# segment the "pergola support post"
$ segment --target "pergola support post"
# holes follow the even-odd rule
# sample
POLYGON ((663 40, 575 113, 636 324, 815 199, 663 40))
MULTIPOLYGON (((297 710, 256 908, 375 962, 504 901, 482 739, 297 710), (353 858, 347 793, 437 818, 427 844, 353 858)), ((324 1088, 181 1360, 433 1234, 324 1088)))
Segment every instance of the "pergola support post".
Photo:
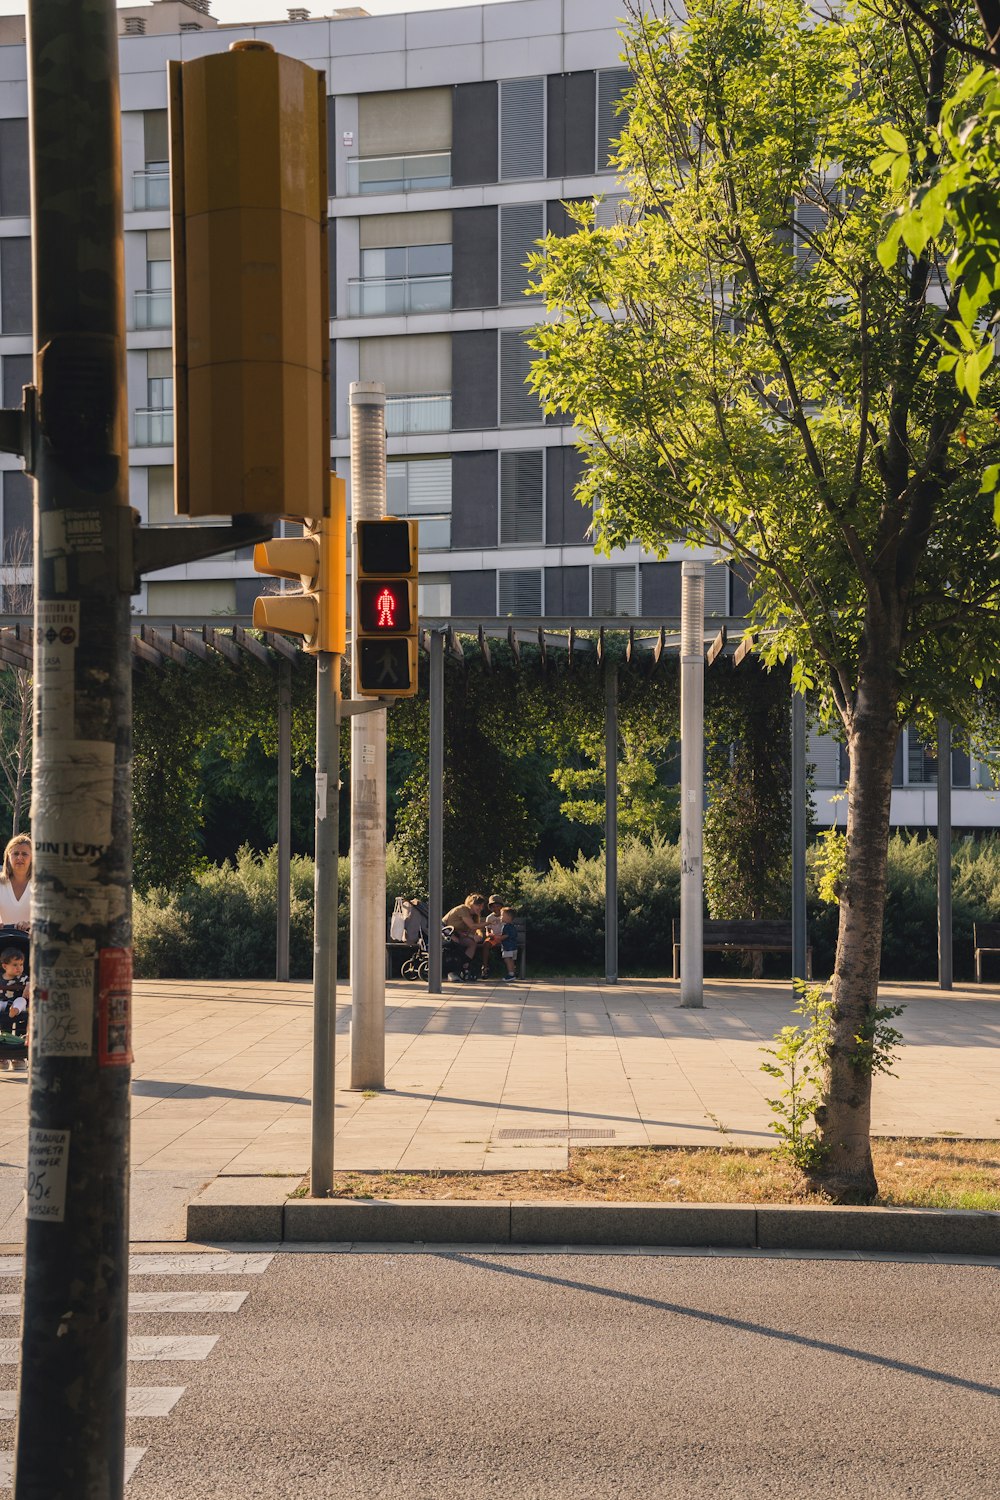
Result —
POLYGON ((951 724, 941 716, 937 726, 937 752, 938 768, 937 791, 938 855, 938 979, 940 989, 950 990, 953 986, 952 845, 951 724))
POLYGON ((283 658, 278 664, 278 785, 277 808, 277 903, 276 926, 276 981, 287 982, 290 976, 290 867, 291 845, 291 663, 283 658))
POLYGON ((792 933, 792 983, 806 979, 807 957, 806 857, 807 805, 806 750, 806 700, 802 693, 793 691, 791 705, 791 907, 792 933))
POLYGON ((705 563, 685 560, 682 564, 680 670, 681 783, 680 968, 680 1005, 684 1008, 704 1007, 703 902, 704 730, 704 607, 705 563))
POLYGON ((605 791, 605 955, 606 983, 613 985, 618 983, 618 847, 617 824, 618 774, 618 678, 616 661, 607 659, 604 666, 605 704, 605 758, 606 768, 605 791))
POLYGON ((429 813, 428 846, 428 992, 434 994, 442 993, 442 954, 441 929, 443 910, 444 725, 444 633, 432 630, 429 637, 429 813))

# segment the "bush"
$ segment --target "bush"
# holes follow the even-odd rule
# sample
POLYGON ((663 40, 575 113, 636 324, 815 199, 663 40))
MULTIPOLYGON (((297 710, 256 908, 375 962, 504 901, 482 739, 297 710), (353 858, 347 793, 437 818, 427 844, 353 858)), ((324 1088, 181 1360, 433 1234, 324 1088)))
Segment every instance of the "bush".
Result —
MULTIPOLYGON (((261 857, 243 847, 234 861, 199 871, 178 893, 155 889, 134 899, 136 975, 145 978, 268 978, 274 975, 277 868, 276 849, 261 857)), ((604 972, 605 857, 580 855, 571 866, 554 861, 545 873, 523 868, 504 891, 528 927, 529 970, 597 975, 604 972)), ((619 960, 622 974, 669 974, 671 970, 671 922, 679 913, 679 849, 662 839, 647 843, 627 838, 619 848, 619 960)), ((896 834, 890 840, 882 973, 892 979, 933 979, 937 973, 936 840, 896 834)), ((1000 839, 958 840, 954 855, 953 892, 955 977, 960 981, 972 978, 972 924, 1000 915, 1000 839)), ((310 978, 312 956, 313 863, 309 857, 292 859, 291 977, 310 978)), ((832 973, 839 909, 818 897, 815 847, 809 859, 809 934, 817 977, 832 973)), ((339 859, 338 965, 343 976, 348 968, 350 895, 348 857, 339 859)), ((391 846, 387 852, 386 915, 390 914, 396 895, 426 897, 408 884, 403 864, 391 846)), ((737 960, 708 955, 714 972, 733 971, 737 960)), ((787 973, 786 960, 778 956, 770 968, 774 974, 787 973)))

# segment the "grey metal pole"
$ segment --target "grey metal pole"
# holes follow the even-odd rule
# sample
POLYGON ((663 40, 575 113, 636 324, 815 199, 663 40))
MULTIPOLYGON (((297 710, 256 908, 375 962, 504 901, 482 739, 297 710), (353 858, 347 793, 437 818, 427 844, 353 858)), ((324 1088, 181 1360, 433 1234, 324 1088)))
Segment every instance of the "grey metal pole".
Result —
POLYGON ((680 704, 681 738, 681 853, 680 899, 681 910, 680 1005, 685 1008, 704 1007, 703 956, 703 818, 704 790, 704 601, 705 563, 685 560, 682 564, 680 704))
POLYGON ((329 1197, 333 1190, 336 996, 338 919, 339 743, 338 703, 341 666, 340 654, 322 652, 317 655, 315 863, 314 888, 313 1027, 313 1090, 311 1124, 311 1196, 329 1197))
POLYGON ((618 984, 618 844, 617 821, 618 777, 618 682, 617 663, 608 660, 604 667, 605 703, 605 762, 606 766, 605 871, 606 892, 605 899, 605 976, 607 984, 618 984))
POLYGON ((444 634, 440 630, 430 633, 429 734, 429 829, 428 852, 428 989, 430 994, 440 994, 442 990, 442 946, 440 938, 443 912, 443 821, 444 787, 444 634))
POLYGON ((282 659, 278 665, 278 774, 277 817, 277 903, 276 926, 276 981, 287 982, 290 976, 290 867, 291 845, 291 662, 282 659))
POLYGON ((938 777, 937 783, 938 859, 938 930, 939 988, 949 991, 953 986, 952 843, 951 725, 944 717, 938 719, 937 736, 938 777))
POLYGON ((805 980, 807 948, 806 867, 807 796, 806 773, 806 701, 803 694, 793 691, 791 706, 791 851, 792 978, 805 980))
MULTIPOLYGON (((357 1090, 383 1088, 385 1075, 385 988, 386 710, 380 709, 351 718, 351 891, 350 976, 352 1000, 350 1088, 357 1090)), ((385 515, 385 389, 382 383, 361 381, 350 385, 352 526, 360 519, 379 519, 385 515)), ((354 652, 352 696, 357 697, 357 656, 354 652)), ((355 533, 353 552, 355 585, 358 555, 355 533)))
POLYGON ((117 17, 113 0, 31 0, 28 11, 34 285, 35 386, 45 391, 27 467, 35 476, 34 726, 31 1064, 27 1156, 25 1265, 14 1483, 16 1500, 119 1500, 123 1493, 126 1377, 131 981, 131 702, 130 597, 133 579, 132 514, 129 510, 122 209, 117 17))

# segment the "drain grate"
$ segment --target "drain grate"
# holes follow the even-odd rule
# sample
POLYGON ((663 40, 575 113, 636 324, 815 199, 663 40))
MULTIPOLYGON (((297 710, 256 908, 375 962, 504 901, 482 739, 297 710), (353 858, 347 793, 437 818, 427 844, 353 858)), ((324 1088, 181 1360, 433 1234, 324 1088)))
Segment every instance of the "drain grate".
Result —
POLYGON ((505 1140, 588 1139, 615 1139, 615 1131, 611 1129, 570 1129, 553 1127, 539 1129, 523 1128, 503 1129, 498 1132, 497 1139, 505 1140))

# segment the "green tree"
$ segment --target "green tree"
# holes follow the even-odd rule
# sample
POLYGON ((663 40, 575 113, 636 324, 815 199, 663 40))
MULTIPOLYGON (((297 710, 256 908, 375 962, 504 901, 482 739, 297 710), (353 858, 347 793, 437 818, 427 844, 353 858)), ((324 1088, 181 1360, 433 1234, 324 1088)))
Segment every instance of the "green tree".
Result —
POLYGON ((581 209, 578 233, 548 240, 531 263, 551 319, 535 331, 533 380, 548 411, 568 411, 586 434, 587 469, 579 493, 597 508, 598 539, 606 551, 637 538, 656 552, 678 537, 726 552, 753 572, 752 616, 770 663, 792 659, 795 684, 816 689, 825 715, 841 721, 851 760, 850 799, 818 1181, 836 1199, 870 1199, 877 1190, 869 1148, 871 1073, 854 1038, 868 1034, 876 1011, 893 757, 901 725, 918 710, 969 725, 975 716, 974 685, 995 670, 1000 637, 991 507, 978 493, 984 468, 998 452, 997 431, 936 364, 942 323, 931 255, 904 249, 888 268, 876 256, 886 215, 900 199, 889 177, 872 169, 886 122, 908 142, 922 137, 963 64, 943 41, 926 44, 914 24, 860 10, 820 21, 799 0, 693 0, 683 26, 633 9, 624 47, 634 78, 617 161, 629 194, 618 224, 605 229, 581 209))

